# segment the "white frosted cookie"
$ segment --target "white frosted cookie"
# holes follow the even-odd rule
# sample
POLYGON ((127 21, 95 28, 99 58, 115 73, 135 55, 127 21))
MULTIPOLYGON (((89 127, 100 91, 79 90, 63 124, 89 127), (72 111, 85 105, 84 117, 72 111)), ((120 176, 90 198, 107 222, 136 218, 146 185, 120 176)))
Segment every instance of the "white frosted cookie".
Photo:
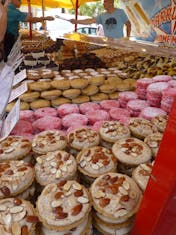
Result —
POLYGON ((98 177, 91 186, 90 191, 92 199, 94 210, 111 220, 116 220, 116 224, 120 221, 125 221, 136 213, 139 207, 141 201, 141 197, 142 193, 133 179, 126 175, 117 173, 108 173, 98 177))
POLYGON ((0 164, 0 198, 10 197, 15 196, 23 192, 24 191, 33 183, 35 175, 34 172, 34 168, 29 164, 21 160, 22 161, 9 161, 1 163, 0 164))
POLYGON ((67 235, 65 234, 72 235, 88 235, 91 228, 91 218, 90 218, 91 216, 87 217, 86 217, 84 221, 79 225, 76 227, 69 230, 62 231, 54 230, 50 230, 43 226, 42 225, 41 230, 43 234, 44 235, 67 235))
POLYGON ((153 167, 152 163, 148 163, 144 164, 141 164, 133 170, 132 175, 132 177, 143 192, 145 191, 148 181, 152 171, 152 167, 153 167))
POLYGON ((145 143, 151 148, 153 155, 154 159, 156 157, 160 144, 162 140, 163 134, 158 132, 159 133, 155 133, 147 136, 144 140, 145 143))
POLYGON ((47 185, 51 183, 57 183, 60 181, 65 179, 70 180, 75 178, 76 176, 77 168, 77 164, 75 158, 70 154, 64 151, 56 151, 52 152, 48 152, 46 155, 42 155, 36 158, 37 162, 35 165, 35 169, 36 179, 39 184, 43 186, 47 185))
POLYGON ((85 219, 88 215, 90 211, 91 207, 89 196, 87 191, 84 186, 80 185, 77 181, 69 181, 65 180, 55 184, 50 184, 45 187, 42 192, 37 201, 37 209, 39 217, 45 227, 52 230, 56 230, 60 231, 69 230, 80 225, 85 219))
POLYGON ((31 150, 31 143, 28 139, 21 136, 8 136, 6 139, 1 142, 0 143, 0 162, 8 160, 12 160, 21 159, 27 155, 28 155, 31 150))
POLYGON ((96 178, 101 175, 110 172, 116 172, 117 166, 117 160, 114 156, 111 150, 105 148, 100 146, 97 146, 85 149, 84 149, 78 154, 76 159, 78 164, 78 170, 84 175, 94 178, 96 178))
POLYGON ((100 139, 99 134, 95 131, 89 128, 79 128, 72 131, 68 134, 68 142, 71 147, 76 149, 78 150, 82 150, 83 148, 97 146, 99 143, 100 139))
POLYGON ((168 119, 168 115, 159 115, 155 117, 151 120, 153 124, 157 127, 160 132, 164 132, 165 129, 167 124, 168 119))
POLYGON ((17 198, 6 198, 8 199, 4 199, 0 200, 0 234, 3 235, 31 235, 35 232, 35 228, 36 224, 38 221, 38 217, 37 217, 34 209, 32 204, 28 201, 17 198))
POLYGON ((148 145, 143 142, 143 141, 133 137, 129 138, 126 138, 118 140, 114 145, 113 144, 112 150, 116 158, 122 163, 126 165, 135 166, 139 165, 139 164, 147 162, 151 160, 152 154, 151 150, 148 145))
POLYGON ((124 138, 130 137, 130 131, 128 127, 124 125, 117 121, 104 121, 104 122, 100 128, 99 133, 100 133, 100 137, 104 140, 111 143, 115 143, 118 140, 124 138))
POLYGON ((158 130, 154 124, 150 121, 142 118, 130 118, 129 124, 128 126, 133 136, 137 137, 138 138, 143 139, 147 136, 151 134, 156 133, 158 130))
POLYGON ((41 132, 37 135, 34 138, 32 142, 32 149, 35 153, 40 154, 45 154, 45 153, 64 149, 66 146, 66 140, 65 138, 59 131, 55 130, 48 130, 50 131, 45 131, 41 132))

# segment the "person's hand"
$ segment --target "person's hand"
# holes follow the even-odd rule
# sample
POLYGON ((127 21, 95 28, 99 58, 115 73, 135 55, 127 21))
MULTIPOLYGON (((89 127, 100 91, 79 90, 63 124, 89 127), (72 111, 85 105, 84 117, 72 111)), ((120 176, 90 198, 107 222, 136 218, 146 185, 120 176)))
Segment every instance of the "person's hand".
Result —
POLYGON ((70 19, 70 21, 72 24, 76 24, 76 20, 74 19, 70 19))
POLYGON ((54 17, 50 16, 46 16, 48 17, 44 17, 45 20, 52 21, 54 20, 54 17))

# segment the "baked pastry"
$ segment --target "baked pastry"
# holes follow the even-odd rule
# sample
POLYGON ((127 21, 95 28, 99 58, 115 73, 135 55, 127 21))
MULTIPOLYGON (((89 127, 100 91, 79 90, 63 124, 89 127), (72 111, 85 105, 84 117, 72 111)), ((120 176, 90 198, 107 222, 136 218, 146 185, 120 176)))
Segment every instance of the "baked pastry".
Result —
POLYGON ((79 128, 70 132, 67 137, 68 141, 68 144, 73 148, 78 150, 82 150, 83 148, 96 146, 98 145, 100 140, 99 135, 97 132, 89 128, 79 128))
POLYGON ((54 230, 62 231, 69 230, 78 226, 86 219, 90 211, 91 207, 89 196, 87 190, 81 185, 75 181, 70 181, 64 180, 56 184, 50 184, 45 187, 42 192, 37 201, 37 209, 39 217, 45 227, 49 229, 54 230))
POLYGON ((36 158, 35 171, 36 179, 39 184, 43 186, 45 186, 51 183, 57 183, 64 179, 69 180, 76 179, 77 165, 76 161, 74 157, 68 153, 64 151, 58 150, 59 151, 49 152, 45 154, 47 155, 42 155, 36 158))
POLYGON ((71 103, 71 100, 63 97, 59 97, 59 98, 52 100, 51 101, 51 105, 54 107, 56 107, 63 104, 70 103, 71 103))
POLYGON ((88 121, 87 117, 85 117, 87 116, 82 114, 76 113, 70 113, 72 114, 68 114, 62 118, 62 125, 66 128, 67 128, 71 126, 72 126, 81 125, 79 126, 87 125, 88 121))
POLYGON ((61 129, 61 125, 62 123, 60 118, 59 117, 51 116, 47 115, 45 116, 40 118, 33 122, 32 125, 33 128, 35 133, 38 133, 42 131, 53 130, 59 130, 61 129))
POLYGON ((154 133, 158 132, 157 128, 156 127, 151 121, 141 118, 130 118, 128 128, 129 126, 130 132, 131 130, 132 135, 140 139, 144 139, 147 136, 154 133))
POLYGON ((50 130, 52 131, 47 130, 49 131, 44 131, 35 136, 32 142, 32 149, 35 153, 40 154, 44 154, 48 152, 51 152, 57 150, 61 150, 65 148, 66 146, 66 140, 64 136, 60 134, 60 132, 56 130, 50 130))
POLYGON ((52 87, 53 87, 57 89, 66 90, 70 88, 70 81, 66 79, 63 79, 59 80, 53 80, 51 83, 52 87))
MULTIPOLYGON (((6 111, 7 113, 11 111, 14 106, 16 102, 17 101, 13 101, 9 103, 8 103, 6 107, 6 111)), ((28 103, 26 102, 20 102, 20 110, 29 110, 29 108, 30 108, 28 103)))
POLYGON ((79 108, 81 113, 83 114, 87 114, 85 113, 89 111, 99 110, 100 109, 100 105, 96 103, 90 102, 86 102, 81 104, 80 104, 79 108))
POLYGON ((130 137, 130 131, 128 127, 124 125, 117 121, 104 121, 104 122, 100 128, 99 131, 100 136, 103 140, 111 143, 115 143, 118 140, 123 138, 127 138, 130 137))
POLYGON ((141 164, 133 170, 132 175, 132 177, 137 184, 141 189, 144 192, 146 188, 148 181, 152 171, 152 167, 153 167, 152 163, 145 163, 141 164))
POLYGON ((51 104, 49 100, 42 99, 38 99, 30 103, 30 107, 31 109, 35 109, 47 107, 50 107, 50 103, 51 104))
POLYGON ((6 198, 8 199, 4 199, 0 200, 0 209, 1 207, 0 214, 1 221, 0 230, 0 234, 5 235, 12 234, 16 235, 17 234, 34 234, 35 230, 36 223, 39 222, 38 218, 34 209, 33 205, 28 201, 17 198, 6 198))
POLYGON ((159 133, 155 133, 151 134, 146 137, 145 136, 144 142, 151 148, 154 159, 157 155, 160 144, 162 140, 163 134, 158 132, 159 133))
POLYGON ((98 94, 99 88, 97 86, 93 85, 88 85, 86 88, 82 89, 82 94, 84 95, 91 96, 96 94, 97 92, 98 94))
POLYGON ((107 94, 112 93, 116 91, 116 86, 113 85, 115 84, 104 84, 99 87, 100 91, 100 92, 107 93, 107 94))
POLYGON ((91 101, 100 102, 98 101, 107 100, 108 99, 108 95, 104 93, 98 93, 94 95, 93 95, 90 97, 91 101))
POLYGON ((167 124, 168 118, 168 116, 166 115, 160 115, 155 117, 151 120, 152 122, 157 128, 160 132, 164 132, 165 129, 167 124))
POLYGON ((54 76, 54 74, 52 70, 48 69, 41 69, 40 72, 42 78, 47 79, 52 79, 54 76))
POLYGON ((81 90, 79 89, 70 89, 63 91, 62 95, 67 98, 72 99, 76 98, 77 97, 81 94, 81 90))
POLYGON ((129 166, 136 166, 142 163, 145 163, 151 160, 152 154, 151 150, 148 146, 147 144, 146 144, 142 141, 136 138, 130 137, 132 138, 126 138, 118 140, 114 145, 113 144, 112 150, 116 158, 122 163, 129 166))
POLYGON ((91 184, 92 183, 94 179, 103 174, 110 172, 116 172, 117 166, 117 160, 112 153, 112 151, 103 147, 99 146, 94 146, 96 147, 87 148, 83 149, 77 156, 76 158, 78 165, 78 170, 82 173, 83 177, 82 177, 84 181, 84 175, 89 184, 91 184))
POLYGON ((73 99, 72 98, 72 103, 79 104, 86 103, 84 102, 89 102, 90 100, 89 96, 83 95, 81 95, 77 97, 73 99))
POLYGON ((40 96, 45 99, 48 100, 52 100, 57 99, 60 95, 61 97, 62 92, 59 90, 48 90, 50 91, 45 91, 41 92, 41 95, 40 96))
POLYGON ((89 83, 87 79, 79 78, 75 78, 77 79, 70 79, 70 84, 72 88, 79 89, 83 89, 88 86, 88 82, 89 83))
POLYGON ((43 108, 39 108, 34 111, 33 110, 34 118, 37 119, 47 116, 57 117, 55 116, 57 116, 57 112, 55 108, 50 107, 47 107, 43 108))
POLYGON ((114 92, 109 94, 108 93, 109 99, 118 99, 119 95, 119 92, 114 92))
POLYGON ((30 90, 37 91, 45 91, 50 89, 51 87, 51 82, 47 81, 36 81, 38 82, 28 83, 28 87, 30 90))
POLYGON ((27 70, 27 79, 32 80, 37 80, 41 78, 39 71, 33 70, 27 70))
POLYGON ((103 85, 105 80, 105 76, 103 75, 96 75, 92 76, 89 80, 89 84, 97 86, 103 85))
POLYGON ((0 142, 0 162, 10 160, 16 160, 21 159, 27 155, 28 155, 31 150, 31 142, 27 139, 20 136, 8 136, 6 139, 0 142))
POLYGON ((60 105, 57 109, 57 113, 59 117, 63 117, 69 114, 75 113, 79 113, 79 108, 77 104, 62 104, 64 105, 60 105))
POLYGON ((23 161, 16 161, 10 160, 12 161, 1 162, 0 165, 1 172, 0 173, 0 198, 11 197, 15 196, 23 192, 24 191, 33 183, 35 175, 34 170, 34 169, 31 165, 31 164, 26 163, 23 161))
POLYGON ((116 224, 121 223, 125 221, 136 213, 139 207, 141 200, 141 192, 134 180, 128 176, 123 174, 115 173, 106 173, 106 174, 99 176, 93 183, 90 188, 91 198, 92 198, 93 206, 98 215, 103 221, 116 224))
POLYGON ((36 91, 37 92, 31 92, 29 91, 25 93, 21 95, 20 94, 20 98, 19 96, 20 100, 21 100, 25 102, 32 102, 40 97, 40 93, 36 91))

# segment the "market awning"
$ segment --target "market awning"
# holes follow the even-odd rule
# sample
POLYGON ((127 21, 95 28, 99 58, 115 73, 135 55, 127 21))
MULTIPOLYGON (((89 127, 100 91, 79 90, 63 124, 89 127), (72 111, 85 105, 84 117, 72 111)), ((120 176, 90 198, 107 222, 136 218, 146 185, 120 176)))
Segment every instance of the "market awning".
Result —
POLYGON ((78 7, 83 4, 87 3, 88 2, 92 2, 101 1, 99 0, 22 0, 22 5, 28 5, 29 3, 29 1, 32 6, 34 6, 39 7, 43 5, 45 6, 43 7, 50 8, 61 8, 76 9, 78 3, 78 7))

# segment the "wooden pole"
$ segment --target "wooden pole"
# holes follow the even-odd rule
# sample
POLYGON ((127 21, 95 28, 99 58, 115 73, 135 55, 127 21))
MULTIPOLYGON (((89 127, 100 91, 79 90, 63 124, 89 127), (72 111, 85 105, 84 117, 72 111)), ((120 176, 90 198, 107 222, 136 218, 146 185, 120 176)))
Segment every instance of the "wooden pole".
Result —
MULTIPOLYGON (((75 18, 77 21, 78 17, 78 12, 79 4, 79 0, 76 0, 76 4, 75 13, 75 18)), ((77 22, 75 25, 75 33, 77 30, 77 22)))

